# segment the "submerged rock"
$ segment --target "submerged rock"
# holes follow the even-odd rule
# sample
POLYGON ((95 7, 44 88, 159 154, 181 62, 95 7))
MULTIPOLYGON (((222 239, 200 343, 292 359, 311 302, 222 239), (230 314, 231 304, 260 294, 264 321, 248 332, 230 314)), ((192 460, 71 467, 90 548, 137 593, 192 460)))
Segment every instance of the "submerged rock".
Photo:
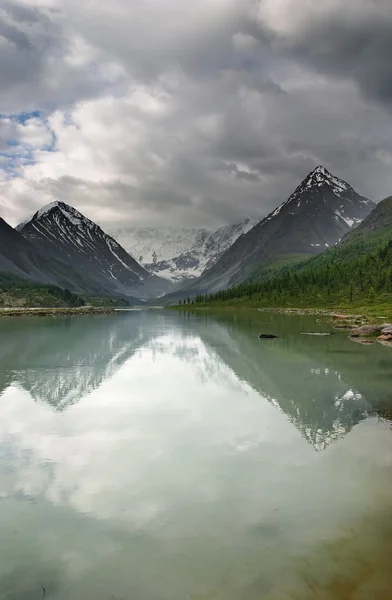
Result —
POLYGON ((278 337, 278 336, 271 334, 261 334, 257 337, 260 339, 277 339, 278 337))
POLYGON ((335 313, 329 323, 334 329, 341 330, 351 330, 365 324, 364 317, 360 315, 354 315, 350 314, 348 315, 335 313))
POLYGON ((373 345, 377 342, 376 341, 375 339, 368 339, 364 338, 354 337, 349 336, 348 339, 352 342, 358 343, 362 345, 373 345))

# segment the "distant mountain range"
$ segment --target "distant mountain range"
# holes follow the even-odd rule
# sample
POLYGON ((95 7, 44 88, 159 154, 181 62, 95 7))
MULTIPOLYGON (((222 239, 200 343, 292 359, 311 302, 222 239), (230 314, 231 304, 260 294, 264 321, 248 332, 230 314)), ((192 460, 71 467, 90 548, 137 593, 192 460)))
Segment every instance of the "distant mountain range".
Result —
POLYGON ((285 264, 304 259, 318 253, 335 244, 352 228, 360 224, 376 205, 370 200, 359 195, 350 185, 334 176, 323 167, 319 166, 307 176, 290 197, 246 234, 240 237, 220 258, 213 266, 193 282, 177 287, 171 297, 175 298, 184 295, 193 295, 222 290, 249 278, 256 269, 267 268, 277 268, 285 264))
POLYGON ((147 228, 141 229, 134 228, 113 230, 111 234, 147 271, 177 283, 197 278, 207 269, 213 266, 226 250, 242 235, 248 232, 259 220, 248 218, 237 224, 224 226, 213 232, 206 229, 147 228))
MULTIPOLYGON (((107 234, 95 223, 64 202, 54 202, 43 207, 14 230, 0 218, 0 271, 7 272, 39 282, 54 284, 78 293, 117 297, 137 298, 142 301, 163 298, 168 302, 187 295, 194 296, 224 289, 253 277, 263 278, 263 274, 319 253, 334 245, 352 230, 360 232, 361 228, 370 226, 365 218, 376 206, 372 201, 357 194, 352 187, 320 166, 310 173, 287 200, 259 222, 246 217, 241 223, 224 226, 214 232, 203 229, 124 229, 113 231, 113 236, 107 234)), ((377 220, 383 218, 382 208, 379 204, 377 220)))

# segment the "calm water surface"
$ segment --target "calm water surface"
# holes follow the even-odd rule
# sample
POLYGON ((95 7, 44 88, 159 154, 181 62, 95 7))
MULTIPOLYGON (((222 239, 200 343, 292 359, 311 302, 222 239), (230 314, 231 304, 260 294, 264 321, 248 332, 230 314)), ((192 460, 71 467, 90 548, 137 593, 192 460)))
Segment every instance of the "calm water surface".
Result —
POLYGON ((0 320, 0 596, 1 600, 224 600, 391 599, 392 501, 392 433, 389 419, 392 412, 392 348, 351 343, 342 333, 321 337, 300 335, 308 331, 330 332, 328 325, 313 318, 252 312, 209 315, 162 311, 123 313, 109 316, 5 319, 0 320), (258 340, 261 331, 280 335, 278 340, 258 340))

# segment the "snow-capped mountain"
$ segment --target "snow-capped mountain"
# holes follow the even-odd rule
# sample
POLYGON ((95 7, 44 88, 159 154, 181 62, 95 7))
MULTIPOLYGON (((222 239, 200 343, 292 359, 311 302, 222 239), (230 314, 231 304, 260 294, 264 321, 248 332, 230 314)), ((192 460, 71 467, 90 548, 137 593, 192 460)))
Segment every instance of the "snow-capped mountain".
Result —
POLYGON ((99 226, 72 207, 62 202, 54 202, 45 206, 35 213, 31 219, 16 227, 24 238, 28 240, 41 255, 59 261, 68 267, 75 275, 71 287, 76 291, 100 294, 135 296, 141 298, 159 296, 170 288, 168 282, 149 273, 136 261, 110 236, 105 233, 99 226))
POLYGON ((203 273, 197 280, 186 286, 181 286, 178 292, 179 298, 183 293, 195 294, 220 290, 245 280, 258 268, 279 266, 283 262, 295 261, 318 253, 335 244, 353 227, 359 224, 375 207, 375 203, 361 196, 347 183, 331 174, 320 165, 307 176, 290 197, 246 234, 238 239, 221 257, 214 266, 203 273))
POLYGON ((195 246, 200 246, 211 233, 205 229, 192 229, 158 228, 149 227, 145 228, 129 228, 117 229, 110 231, 110 235, 120 243, 126 250, 130 254, 142 265, 168 260, 183 253, 188 251, 195 246))
POLYGON ((137 260, 150 272, 165 278, 173 282, 179 282, 200 276, 205 269, 210 268, 231 245, 242 235, 247 232, 257 223, 256 219, 246 218, 239 224, 223 226, 214 232, 203 229, 174 229, 170 228, 118 229, 111 232, 114 238, 118 240, 136 260, 137 260))

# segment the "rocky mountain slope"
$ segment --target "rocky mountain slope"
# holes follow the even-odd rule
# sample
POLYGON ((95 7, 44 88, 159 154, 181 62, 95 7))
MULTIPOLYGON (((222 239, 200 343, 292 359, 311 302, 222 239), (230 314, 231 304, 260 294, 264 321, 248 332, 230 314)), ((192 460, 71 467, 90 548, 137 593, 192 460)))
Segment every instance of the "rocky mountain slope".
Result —
POLYGON ((0 271, 10 273, 28 279, 47 284, 56 284, 66 288, 72 286, 79 287, 83 285, 83 278, 62 262, 58 261, 39 252, 31 242, 0 218, 0 271))
POLYGON ((392 196, 379 202, 367 217, 361 222, 359 226, 347 233, 343 238, 343 242, 357 241, 364 238, 370 234, 376 233, 380 233, 392 227, 392 196))
POLYGON ((375 203, 361 196, 347 183, 331 174, 324 167, 319 166, 307 176, 290 197, 246 234, 238 239, 221 257, 216 264, 195 281, 190 284, 178 287, 173 295, 179 297, 183 294, 197 294, 216 291, 227 288, 248 278, 256 268, 279 266, 285 262, 299 260, 318 253, 335 244, 353 227, 357 226, 370 212, 375 207, 375 203))
MULTIPOLYGON (((383 330, 385 323, 390 321, 389 315, 392 304, 392 199, 388 198, 379 204, 357 229, 350 231, 339 243, 323 252, 297 264, 265 275, 263 279, 248 281, 208 296, 196 296, 196 302, 212 302, 238 306, 271 307, 298 307, 311 308, 350 307, 351 311, 359 310, 384 316, 385 322, 379 321, 379 332, 383 330)), ((383 337, 378 341, 390 345, 389 337, 383 337)), ((343 326, 347 326, 350 321, 344 321, 343 326)), ((386 330, 383 335, 389 335, 386 330)), ((365 332, 372 335, 372 331, 365 332)))
POLYGON ((20 233, 42 257, 62 263, 68 270, 71 282, 69 287, 76 291, 107 295, 135 296, 139 298, 158 297, 170 288, 170 283, 149 273, 140 265, 111 237, 104 232, 99 226, 70 206, 61 202, 54 202, 45 206, 35 213, 31 219, 17 227, 20 233))
POLYGON ((200 276, 204 270, 210 268, 231 245, 242 235, 247 232, 258 222, 254 219, 246 218, 239 224, 223 226, 214 232, 203 229, 172 229, 168 228, 120 229, 112 231, 113 237, 119 241, 133 257, 141 263, 146 270, 174 282, 180 282, 200 276))

